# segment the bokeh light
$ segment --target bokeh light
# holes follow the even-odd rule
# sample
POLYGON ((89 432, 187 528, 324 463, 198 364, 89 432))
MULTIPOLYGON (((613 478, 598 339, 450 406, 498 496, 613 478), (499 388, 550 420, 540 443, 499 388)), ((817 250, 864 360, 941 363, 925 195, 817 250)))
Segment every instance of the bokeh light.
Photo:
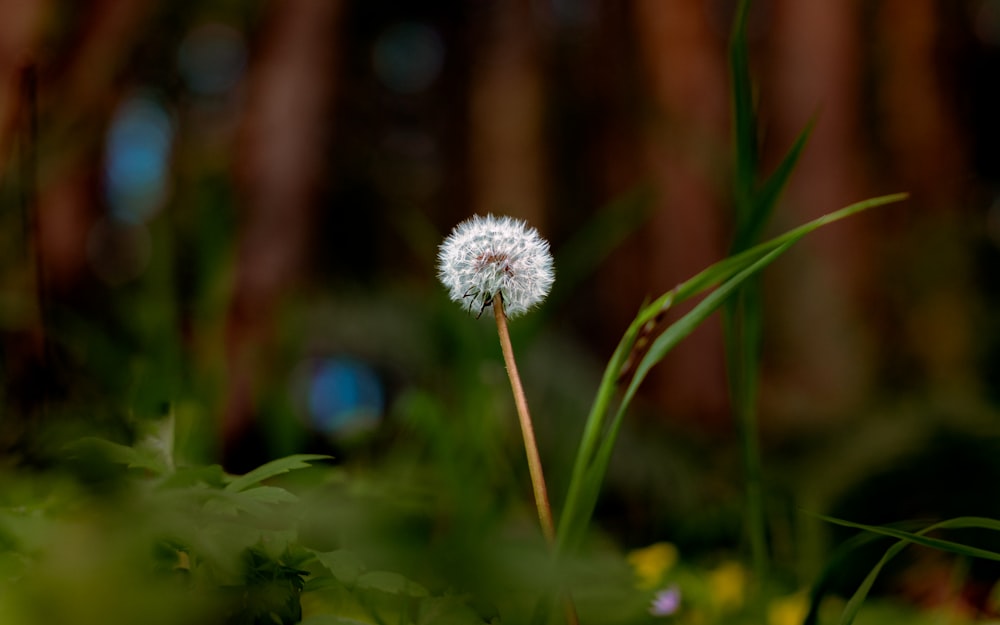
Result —
POLYGON ((159 210, 166 200, 169 186, 169 168, 174 129, 172 120, 163 105, 149 94, 139 94, 128 98, 120 104, 115 113, 108 131, 105 149, 105 185, 106 197, 111 214, 120 221, 134 224, 144 222, 159 210))
POLYGON ((187 34, 178 49, 177 60, 178 70, 188 88, 196 94, 207 96, 216 96, 223 95, 237 85, 245 72, 247 59, 246 44, 242 33, 230 25, 217 22, 206 22, 195 27, 187 34))
POLYGON ((444 45, 437 31, 426 24, 418 22, 404 22, 388 27, 378 38, 374 45, 372 61, 375 72, 382 83, 391 90, 404 94, 414 94, 427 89, 437 78, 442 70, 444 57, 444 45))
POLYGON ((370 365, 351 357, 339 356, 311 359, 303 363, 295 374, 296 401, 310 429, 331 437, 345 436, 372 429, 380 423, 385 407, 385 395, 383 385, 377 373, 370 365))

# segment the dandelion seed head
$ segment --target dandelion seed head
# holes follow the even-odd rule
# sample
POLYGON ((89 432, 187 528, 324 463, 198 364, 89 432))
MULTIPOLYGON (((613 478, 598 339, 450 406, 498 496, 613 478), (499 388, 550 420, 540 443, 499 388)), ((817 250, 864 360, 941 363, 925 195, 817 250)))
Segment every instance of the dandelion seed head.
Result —
POLYGON ((457 225, 440 247, 438 257, 438 276, 449 292, 450 298, 472 313, 479 314, 491 306, 496 295, 502 296, 506 315, 512 318, 524 313, 541 302, 548 294, 554 281, 554 268, 548 242, 523 221, 509 217, 481 216, 477 215, 457 225))

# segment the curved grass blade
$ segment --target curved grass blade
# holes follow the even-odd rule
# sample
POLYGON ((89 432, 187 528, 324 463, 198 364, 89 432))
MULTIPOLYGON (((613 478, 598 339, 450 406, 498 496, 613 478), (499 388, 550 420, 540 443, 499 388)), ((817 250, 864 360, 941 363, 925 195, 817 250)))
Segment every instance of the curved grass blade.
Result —
POLYGON ((959 517, 938 523, 918 532, 908 532, 890 527, 866 525, 819 515, 823 520, 840 525, 863 530, 936 549, 951 552, 965 556, 996 561, 1000 561, 1000 553, 946 540, 925 536, 925 533, 938 529, 986 529, 1000 532, 1000 521, 982 517, 959 517))
MULTIPOLYGON (((586 422, 578 449, 557 532, 557 553, 562 553, 575 544, 589 522, 596 499, 592 489, 599 487, 606 469, 606 461, 598 462, 598 455, 609 458, 617 433, 617 426, 607 426, 619 375, 631 352, 644 325, 677 304, 700 294, 733 278, 777 250, 783 251, 790 245, 817 229, 865 210, 905 199, 908 194, 898 193, 864 200, 822 216, 752 248, 719 261, 651 302, 641 309, 622 337, 606 368, 586 422)), ((682 330, 695 319, 681 319, 657 338, 652 356, 647 353, 632 377, 625 408, 650 368, 664 356, 685 335, 682 330)), ((619 403, 618 422, 624 411, 619 403)), ((686 330, 692 330, 699 321, 686 330)))
MULTIPOLYGON (((814 583, 810 592, 810 603, 807 614, 802 625, 817 625, 821 604, 833 584, 834 579, 838 571, 844 564, 848 557, 858 549, 885 538, 877 534, 861 532, 842 542, 828 560, 814 583)), ((909 522, 916 530, 925 525, 909 522)))
POLYGON ((624 415, 642 382, 653 366, 657 363, 676 345, 725 302, 726 298, 747 279, 775 260, 793 244, 792 240, 775 249, 726 281, 700 301, 695 307, 658 336, 640 362, 597 449, 592 461, 587 464, 581 476, 579 492, 574 493, 573 500, 567 499, 567 509, 564 513, 557 544, 563 549, 575 547, 581 539, 594 509, 624 415), (577 509, 569 508, 570 504, 577 509))
POLYGON ((966 556, 1000 561, 1000 553, 945 540, 929 537, 925 534, 941 529, 967 529, 974 528, 1000 531, 1000 521, 982 517, 959 517, 934 524, 916 532, 909 532, 889 527, 872 526, 838 519, 822 515, 817 515, 822 519, 832 523, 899 539, 885 553, 868 574, 848 602, 841 617, 840 625, 851 625, 880 573, 891 560, 910 544, 918 544, 966 556))
POLYGON ((732 250, 736 252, 748 248, 761 236, 796 165, 816 123, 812 119, 798 136, 775 170, 761 185, 754 194, 751 209, 752 217, 738 233, 734 238, 732 250))

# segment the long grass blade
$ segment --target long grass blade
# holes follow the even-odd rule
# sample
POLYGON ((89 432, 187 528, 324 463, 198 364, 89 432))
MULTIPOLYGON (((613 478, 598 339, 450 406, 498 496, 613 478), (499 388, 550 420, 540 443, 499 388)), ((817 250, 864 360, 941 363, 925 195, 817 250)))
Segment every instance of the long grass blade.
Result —
POLYGON ((927 532, 938 529, 986 529, 1000 532, 1000 521, 982 517, 960 517, 935 524, 931 528, 916 532, 910 532, 886 526, 874 526, 837 519, 820 515, 823 520, 840 525, 859 529, 940 550, 951 552, 965 556, 996 561, 1000 561, 1000 553, 955 542, 923 535, 927 532))
MULTIPOLYGON (((608 424, 619 375, 644 325, 675 304, 688 300, 730 280, 777 250, 785 251, 786 247, 817 229, 871 208, 903 200, 908 194, 898 193, 865 200, 824 215, 748 250, 721 260, 651 302, 641 309, 624 334, 607 365, 583 431, 557 529, 557 553, 565 553, 573 542, 569 536, 579 537, 589 521, 595 500, 593 492, 584 497, 585 491, 602 482, 607 463, 597 461, 599 455, 609 456, 617 435, 617 427, 608 424)), ((701 314, 693 311, 666 330, 651 345, 652 356, 647 353, 633 375, 624 399, 625 409, 650 368, 697 325, 692 314, 701 314)), ((616 421, 619 425, 625 411, 619 402, 616 421)), ((776 253, 765 265, 778 257, 776 253)), ((710 300, 716 306, 721 302, 710 300)))
POLYGON ((814 127, 814 120, 810 122, 798 136, 774 171, 760 186, 754 193, 750 219, 743 229, 737 232, 734 240, 732 250, 738 252, 751 246, 759 239, 771 217, 783 191, 786 187, 791 174, 799 160, 814 127))
POLYGON ((582 470, 581 485, 572 500, 568 500, 559 534, 561 549, 572 548, 579 542, 592 514, 624 415, 642 382, 648 373, 670 350, 724 303, 729 295, 746 280, 775 260, 793 244, 795 240, 790 240, 759 259, 728 280, 701 300, 694 308, 659 335, 639 364, 600 443, 592 462, 585 463, 582 470))
POLYGON ((848 602, 841 616, 840 625, 852 625, 879 574, 891 560, 910 544, 918 544, 971 557, 1000 561, 1000 553, 946 540, 926 536, 926 534, 943 529, 970 529, 974 528, 1000 531, 1000 521, 982 517, 959 517, 934 524, 916 532, 910 532, 886 526, 874 526, 852 522, 823 515, 817 515, 822 519, 832 523, 899 539, 885 553, 867 575, 848 602))

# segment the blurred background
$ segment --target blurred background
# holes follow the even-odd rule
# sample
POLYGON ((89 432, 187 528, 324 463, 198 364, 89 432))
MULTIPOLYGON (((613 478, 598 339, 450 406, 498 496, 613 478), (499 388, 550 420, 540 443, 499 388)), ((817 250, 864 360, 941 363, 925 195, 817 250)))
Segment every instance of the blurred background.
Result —
MULTIPOLYGON (((513 327, 557 503, 604 363, 640 305, 724 256, 729 244, 731 202, 727 41, 734 2, 727 0, 204 1, 200 2, 1 0, 0 8, 0 326, 3 463, 9 466, 50 466, 65 440, 88 432, 131 443, 167 421, 188 462, 222 462, 229 471, 244 471, 266 459, 294 452, 331 451, 344 463, 379 464, 420 417, 496 413, 495 428, 466 429, 457 445, 490 445, 492 431, 503 431, 503 462, 485 454, 471 462, 524 473, 495 331, 451 304, 435 277, 436 246, 456 223, 477 212, 524 217, 552 242, 558 278, 549 302, 513 327)), ((810 121, 815 129, 773 222, 772 234, 871 195, 907 190, 910 200, 853 218, 808 238, 767 271, 761 421, 776 554, 820 544, 800 507, 870 522, 1000 512, 982 489, 1000 476, 997 431, 1000 396, 1000 158, 1000 0, 755 0, 751 14, 751 42, 766 173, 810 121)), ((627 426, 599 513, 602 524, 632 546, 667 536, 688 550, 739 541, 741 481, 727 398, 720 325, 714 317, 654 371, 627 426)))

